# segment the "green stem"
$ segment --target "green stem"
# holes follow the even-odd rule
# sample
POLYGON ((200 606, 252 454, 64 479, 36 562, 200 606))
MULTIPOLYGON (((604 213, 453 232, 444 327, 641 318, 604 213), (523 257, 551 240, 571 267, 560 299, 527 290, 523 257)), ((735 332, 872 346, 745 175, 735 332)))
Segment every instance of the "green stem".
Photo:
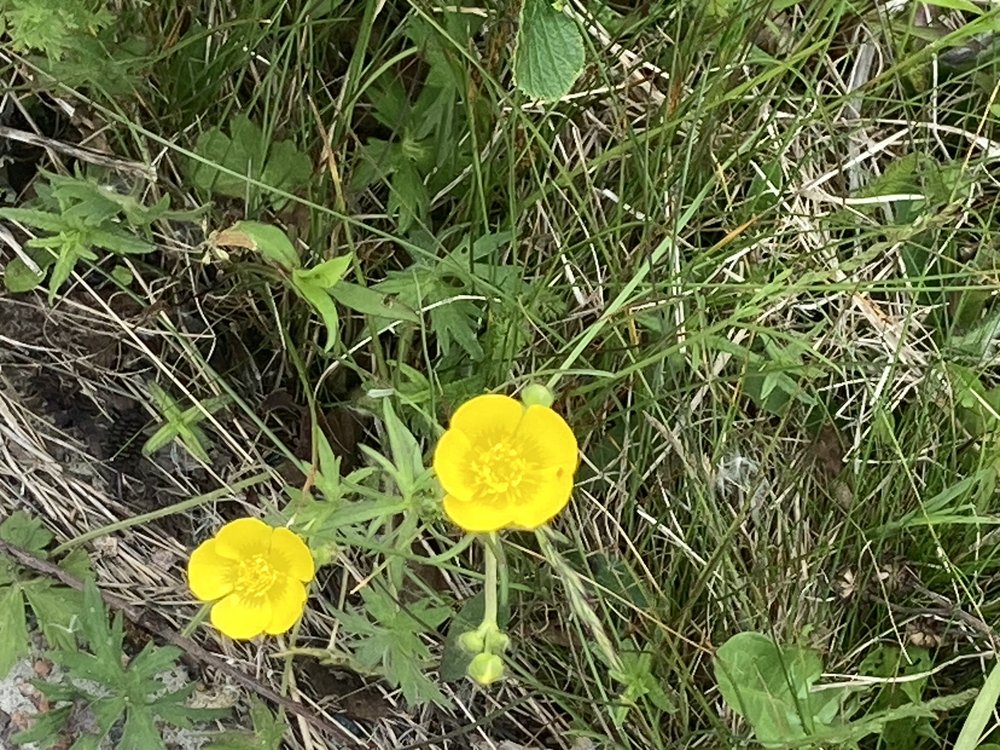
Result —
POLYGON ((180 635, 185 638, 189 638, 198 626, 204 622, 212 607, 212 603, 205 603, 181 631, 180 635))
POLYGON ((495 548, 497 539, 495 533, 490 533, 484 540, 485 567, 484 600, 484 609, 483 624, 497 625, 498 604, 497 597, 497 585, 498 563, 495 548))
POLYGON ((225 496, 231 495, 257 484, 270 480, 273 476, 268 472, 261 472, 231 485, 143 514, 127 518, 87 532, 65 542, 54 549, 52 555, 57 556, 91 540, 191 509, 213 501, 236 500, 225 496))

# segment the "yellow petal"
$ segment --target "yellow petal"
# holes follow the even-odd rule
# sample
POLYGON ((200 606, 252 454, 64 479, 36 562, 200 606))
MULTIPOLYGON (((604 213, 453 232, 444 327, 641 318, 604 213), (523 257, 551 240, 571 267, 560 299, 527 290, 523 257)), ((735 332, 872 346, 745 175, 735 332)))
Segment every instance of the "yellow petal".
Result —
POLYGON ((517 504, 510 507, 510 518, 509 525, 515 528, 531 530, 547 523, 568 505, 573 489, 573 473, 567 469, 558 469, 538 481, 533 487, 530 495, 517 504))
POLYGON ((189 559, 187 571, 189 587, 196 598, 204 602, 217 600, 233 591, 233 582, 235 562, 218 554, 215 539, 209 539, 196 548, 189 559))
POLYGON ((514 434, 526 410, 520 402, 508 396, 496 394, 488 394, 476 397, 466 402, 458 408, 452 416, 449 429, 464 433, 474 444, 484 440, 496 441, 514 434))
POLYGON ((276 528, 273 533, 269 557, 272 566, 278 571, 292 577, 304 583, 311 581, 315 573, 314 560, 307 546, 300 537, 286 528, 276 528))
POLYGON ((226 524, 218 532, 215 537, 217 554, 235 560, 243 560, 258 555, 266 555, 269 551, 273 532, 273 528, 256 518, 241 518, 226 524))
POLYGON ((523 446, 526 455, 535 465, 546 468, 566 467, 574 473, 579 459, 577 439, 571 429, 563 418, 556 412, 549 408, 536 405, 528 408, 517 429, 515 440, 523 446))
POLYGON ((276 635, 289 631, 302 615, 307 597, 306 590, 301 581, 289 576, 283 576, 275 585, 267 595, 271 603, 271 618, 264 630, 267 634, 276 635))
POLYGON ((469 470, 473 458, 471 442, 466 434, 456 429, 449 429, 439 440, 435 449, 433 461, 434 471, 446 492, 462 499, 470 499, 475 493, 469 470))
POLYGON ((476 501, 464 501, 450 495, 445 495, 443 502, 443 509, 453 523, 470 533, 482 533, 496 531, 506 526, 511 522, 509 508, 476 501))
POLYGON ((227 596, 213 606, 210 617, 212 625, 225 635, 235 640, 248 640, 260 635, 272 620, 272 605, 267 597, 244 598, 235 593, 227 596))

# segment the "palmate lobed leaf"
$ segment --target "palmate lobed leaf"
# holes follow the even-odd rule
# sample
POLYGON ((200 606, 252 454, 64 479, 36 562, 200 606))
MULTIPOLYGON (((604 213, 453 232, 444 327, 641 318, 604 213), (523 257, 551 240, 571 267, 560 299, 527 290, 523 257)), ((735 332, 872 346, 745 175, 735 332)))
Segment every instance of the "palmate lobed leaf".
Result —
POLYGON ((53 538, 53 534, 45 527, 41 520, 32 516, 24 511, 14 511, 0 526, 0 538, 10 544, 34 555, 43 558, 47 557, 44 551, 53 538))
POLYGON ((0 632, 2 636, 0 640, 0 679, 5 678, 19 659, 27 655, 29 651, 29 645, 24 598, 20 586, 16 583, 0 590, 0 632))

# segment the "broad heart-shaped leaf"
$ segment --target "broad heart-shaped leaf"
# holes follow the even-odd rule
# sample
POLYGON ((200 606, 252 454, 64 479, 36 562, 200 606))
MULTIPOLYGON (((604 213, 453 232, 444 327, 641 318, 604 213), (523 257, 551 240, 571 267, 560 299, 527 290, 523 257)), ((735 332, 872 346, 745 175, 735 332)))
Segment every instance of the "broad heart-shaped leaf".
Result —
POLYGON ((216 246, 233 246, 245 248, 259 252, 265 257, 287 270, 299 268, 301 263, 294 246, 282 230, 272 225, 250 221, 241 221, 226 230, 219 232, 211 239, 216 246))
MULTIPOLYGON (((294 190, 306 182, 313 168, 307 156, 299 151, 291 141, 269 142, 261 128, 244 115, 238 115, 229 122, 229 136, 216 127, 202 133, 193 149, 205 159, 192 164, 190 171, 192 181, 201 189, 236 198, 257 194, 258 188, 241 178, 222 172, 219 166, 258 181, 270 187, 286 191, 294 190)), ((272 196, 270 202, 276 206, 286 202, 282 196, 272 196)))
POLYGON ((822 674, 822 662, 815 652, 797 647, 781 647, 765 635, 744 631, 732 637, 716 652, 714 667, 721 694, 731 709, 745 718, 753 728, 757 740, 766 746, 777 746, 803 739, 812 734, 814 722, 831 721, 836 711, 830 709, 831 696, 820 693, 813 698, 809 689, 822 674))
POLYGON ((231 138, 216 127, 202 133, 197 140, 194 151, 206 159, 194 164, 191 169, 191 178, 195 186, 206 191, 241 199, 249 192, 257 192, 255 188, 242 179, 220 171, 216 165, 224 167, 241 175, 256 177, 262 173, 266 151, 262 131, 244 115, 237 115, 230 123, 231 138))
POLYGON ((583 41, 576 23, 564 13, 558 10, 547 0, 524 0, 520 15, 514 62, 514 76, 517 87, 530 97, 545 101, 558 100, 568 93, 584 68, 584 50, 583 41))

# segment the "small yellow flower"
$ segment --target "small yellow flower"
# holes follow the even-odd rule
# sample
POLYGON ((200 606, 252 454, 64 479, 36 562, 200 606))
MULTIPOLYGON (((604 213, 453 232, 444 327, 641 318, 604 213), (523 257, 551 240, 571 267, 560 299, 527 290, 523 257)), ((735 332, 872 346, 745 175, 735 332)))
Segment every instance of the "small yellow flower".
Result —
POLYGON ((312 580, 315 570, 313 558, 302 539, 286 528, 274 528, 257 519, 245 518, 230 522, 221 528, 215 537, 204 542, 193 552, 188 564, 188 582, 195 597, 204 602, 215 602, 211 611, 211 623, 221 632, 233 639, 251 639, 263 633, 274 635, 288 631, 302 615, 307 597, 305 584, 312 580))
POLYGON ((436 446, 433 467, 446 494, 443 503, 444 511, 455 524, 470 532, 490 532, 505 528, 534 529, 546 523, 562 510, 568 502, 573 488, 573 478, 578 462, 578 448, 575 436, 563 418, 550 408, 537 404, 526 407, 515 399, 502 395, 482 395, 474 398, 459 407, 452 417, 450 426, 436 446))

